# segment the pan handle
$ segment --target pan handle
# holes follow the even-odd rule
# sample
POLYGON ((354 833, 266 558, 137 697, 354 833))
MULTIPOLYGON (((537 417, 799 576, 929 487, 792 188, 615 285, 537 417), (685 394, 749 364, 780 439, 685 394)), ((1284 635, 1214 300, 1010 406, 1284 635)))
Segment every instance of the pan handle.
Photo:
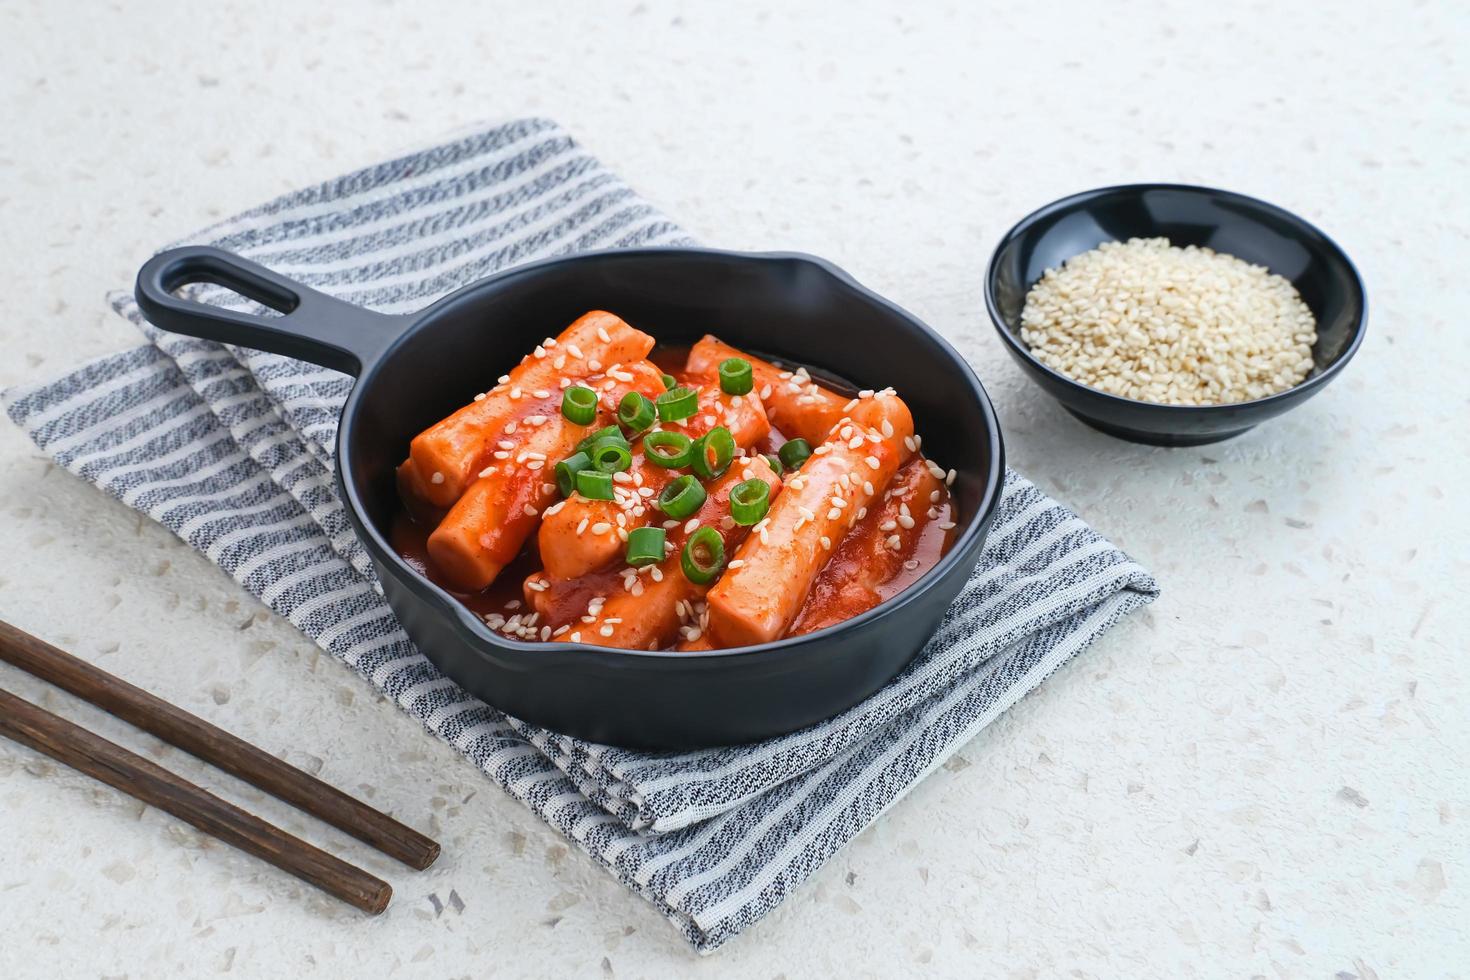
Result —
POLYGON ((412 317, 383 314, 341 301, 296 282, 230 252, 207 246, 185 246, 158 253, 140 268, 134 294, 146 319, 166 331, 282 354, 359 376, 403 333, 412 317), (239 312, 174 296, 175 289, 201 281, 226 287, 283 315, 265 316, 239 312))

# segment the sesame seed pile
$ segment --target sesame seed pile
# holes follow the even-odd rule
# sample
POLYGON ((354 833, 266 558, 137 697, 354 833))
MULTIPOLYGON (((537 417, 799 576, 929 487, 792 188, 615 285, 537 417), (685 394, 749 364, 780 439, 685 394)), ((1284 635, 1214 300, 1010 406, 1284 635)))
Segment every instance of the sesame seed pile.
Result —
POLYGON ((1317 338, 1314 317, 1290 282, 1260 266, 1200 246, 1174 247, 1167 238, 1107 242, 1066 262, 1060 269, 1048 269, 1028 294, 1022 315, 1021 336, 1038 360, 1066 376, 1094 388, 1130 399, 1173 405, 1208 405, 1248 401, 1284 391, 1300 383, 1312 369, 1311 347, 1317 338))

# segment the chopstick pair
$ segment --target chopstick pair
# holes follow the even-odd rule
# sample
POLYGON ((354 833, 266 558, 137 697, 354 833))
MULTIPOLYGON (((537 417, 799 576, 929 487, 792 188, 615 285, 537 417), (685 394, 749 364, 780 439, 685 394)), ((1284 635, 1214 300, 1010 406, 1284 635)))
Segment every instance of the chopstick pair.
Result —
MULTIPOLYGON (((438 843, 299 769, 217 727, 0 620, 0 659, 71 693, 355 837, 414 869, 424 870, 439 856, 438 843)), ((384 911, 393 891, 388 883, 288 833, 122 747, 25 700, 0 689, 0 733, 188 822, 222 841, 262 859, 372 915, 384 911)))

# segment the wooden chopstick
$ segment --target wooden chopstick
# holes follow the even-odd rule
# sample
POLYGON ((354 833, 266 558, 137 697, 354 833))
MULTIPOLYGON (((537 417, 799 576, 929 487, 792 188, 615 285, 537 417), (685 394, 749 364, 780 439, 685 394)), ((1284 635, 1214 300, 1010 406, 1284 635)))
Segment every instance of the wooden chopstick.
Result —
POLYGON ((324 782, 208 722, 0 620, 0 658, 99 707, 355 837, 417 870, 428 868, 438 856, 441 848, 436 842, 324 782))
POLYGON ((186 821, 221 840, 258 857, 370 914, 384 911, 393 893, 388 883, 268 823, 143 758, 48 711, 0 689, 0 733, 186 821))

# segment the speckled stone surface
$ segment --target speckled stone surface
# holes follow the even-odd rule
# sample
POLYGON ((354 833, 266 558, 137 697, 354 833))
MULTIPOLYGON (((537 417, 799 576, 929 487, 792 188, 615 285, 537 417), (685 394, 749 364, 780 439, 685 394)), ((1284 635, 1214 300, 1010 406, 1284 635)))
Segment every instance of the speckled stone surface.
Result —
POLYGON ((392 880, 397 897, 385 916, 370 921, 161 814, 5 741, 0 744, 0 976, 475 976, 866 975, 1383 977, 1456 975, 1470 963, 1470 676, 1464 616, 1470 540, 1465 517, 1470 189, 1469 9, 1462 4, 1177 4, 919 5, 902 13, 859 5, 499 4, 75 4, 0 3, 0 384, 41 379, 137 338, 102 302, 155 246, 242 208, 482 118, 550 114, 704 241, 729 247, 803 249, 829 257, 922 316, 965 349, 998 403, 1013 463, 1152 568, 1165 593, 966 747, 761 924, 708 959, 696 959, 657 913, 577 854, 513 800, 166 532, 52 466, 9 424, 0 427, 0 615, 314 770, 440 838, 446 855, 418 875, 7 667, 0 686, 64 712, 392 880), (1358 359, 1339 382, 1294 414, 1227 444, 1172 452, 1116 442, 1083 428, 1023 380, 992 335, 981 304, 980 273, 994 240, 1025 211, 1076 189, 1134 179, 1196 180, 1263 196, 1316 220, 1355 257, 1369 285, 1374 323, 1358 359))

